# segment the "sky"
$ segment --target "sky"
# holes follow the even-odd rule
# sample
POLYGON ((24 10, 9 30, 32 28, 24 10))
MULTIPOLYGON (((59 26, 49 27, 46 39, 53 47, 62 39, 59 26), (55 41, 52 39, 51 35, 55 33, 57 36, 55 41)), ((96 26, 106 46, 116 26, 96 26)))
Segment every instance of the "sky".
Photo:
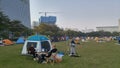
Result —
POLYGON ((39 14, 39 12, 54 12, 52 13, 47 13, 48 17, 49 15, 56 16, 57 18, 57 23, 56 21, 57 26, 59 26, 61 28, 77 28, 79 30, 89 29, 93 29, 96 30, 96 27, 103 26, 118 26, 118 21, 120 18, 120 0, 30 0, 30 7, 31 17, 31 21, 39 21, 39 17, 45 15, 43 14, 39 14))

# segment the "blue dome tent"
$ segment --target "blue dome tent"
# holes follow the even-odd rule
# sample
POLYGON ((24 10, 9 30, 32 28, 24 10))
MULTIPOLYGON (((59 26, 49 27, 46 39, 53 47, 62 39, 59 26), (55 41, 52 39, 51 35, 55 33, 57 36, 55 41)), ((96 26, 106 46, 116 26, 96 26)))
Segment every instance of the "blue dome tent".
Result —
POLYGON ((24 44, 25 41, 23 37, 19 37, 17 41, 16 40, 16 44, 24 44))
POLYGON ((28 37, 24 44, 22 51, 22 54, 28 54, 28 50, 27 49, 32 45, 34 45, 34 49, 35 48, 37 52, 41 52, 43 50, 46 52, 50 51, 52 47, 51 44, 50 40, 45 36, 41 35, 35 35, 28 37))
POLYGON ((28 40, 33 41, 39 41, 50 40, 48 38, 42 35, 36 35, 28 37, 27 41, 28 40))

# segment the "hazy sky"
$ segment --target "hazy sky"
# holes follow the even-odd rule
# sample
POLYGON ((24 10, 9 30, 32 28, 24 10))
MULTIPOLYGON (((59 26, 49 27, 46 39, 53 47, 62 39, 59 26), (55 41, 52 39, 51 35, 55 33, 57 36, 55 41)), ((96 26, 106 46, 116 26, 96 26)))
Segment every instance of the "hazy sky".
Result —
POLYGON ((55 13, 49 13, 46 15, 53 15, 57 16, 57 20, 56 24, 60 27, 65 28, 78 28, 80 30, 87 28, 88 29, 96 29, 96 27, 101 26, 118 26, 118 19, 120 19, 120 0, 30 0, 31 2, 30 1, 31 9, 30 7, 31 11, 31 17, 32 21, 38 21, 40 16, 45 14, 39 14, 39 12, 57 12, 55 13))

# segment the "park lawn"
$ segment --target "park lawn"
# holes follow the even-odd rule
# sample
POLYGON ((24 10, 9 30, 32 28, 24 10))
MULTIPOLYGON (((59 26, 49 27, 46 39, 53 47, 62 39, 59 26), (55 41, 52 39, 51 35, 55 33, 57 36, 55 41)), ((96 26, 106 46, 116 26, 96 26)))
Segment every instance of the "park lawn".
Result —
POLYGON ((56 44, 59 51, 63 51, 65 54, 65 56, 63 56, 63 61, 60 63, 55 63, 54 65, 49 63, 47 64, 41 64, 36 62, 38 61, 33 61, 31 56, 22 56, 21 54, 22 46, 24 45, 20 44, 16 44, 11 46, 1 46, 0 49, 0 68, 120 68, 120 45, 115 44, 116 42, 117 41, 106 42, 98 43, 94 41, 83 42, 79 45, 76 46, 76 48, 77 54, 81 56, 82 57, 69 57, 68 55, 69 45, 68 47, 69 42, 68 41, 64 41, 62 42, 58 42, 54 43, 56 44))

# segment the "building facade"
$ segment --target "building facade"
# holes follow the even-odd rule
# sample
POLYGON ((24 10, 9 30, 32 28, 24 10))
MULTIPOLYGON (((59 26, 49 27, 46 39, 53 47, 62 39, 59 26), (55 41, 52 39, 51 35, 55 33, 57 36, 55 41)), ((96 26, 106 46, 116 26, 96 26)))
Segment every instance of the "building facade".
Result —
POLYGON ((102 31, 115 32, 120 32, 120 18, 118 21, 118 26, 108 26, 96 27, 97 31, 102 31))
POLYGON ((87 33, 94 32, 94 29, 85 29, 80 32, 87 33))
POLYGON ((56 24, 56 16, 42 16, 39 18, 39 22, 42 23, 54 25, 56 24))
POLYGON ((12 20, 18 20, 19 21, 24 25, 29 28, 31 28, 31 24, 30 13, 30 4, 29 0, 0 0, 0 10, 12 20))
POLYGON ((119 22, 118 26, 118 30, 120 33, 120 19, 117 21, 119 22))
POLYGON ((119 27, 117 26, 105 26, 103 27, 96 27, 97 31, 107 31, 112 33, 113 32, 119 32, 119 27))

